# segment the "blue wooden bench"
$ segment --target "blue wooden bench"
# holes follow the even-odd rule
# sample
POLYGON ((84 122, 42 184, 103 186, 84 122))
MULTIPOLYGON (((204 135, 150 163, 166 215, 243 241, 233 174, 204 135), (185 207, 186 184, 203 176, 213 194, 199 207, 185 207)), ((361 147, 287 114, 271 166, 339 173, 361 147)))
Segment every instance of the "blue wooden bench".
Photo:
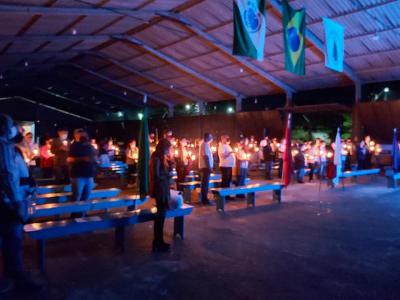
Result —
POLYGON ((393 170, 389 170, 391 171, 386 172, 386 176, 389 188, 397 188, 397 181, 400 180, 400 173, 394 173, 393 170))
MULTIPOLYGON (((32 239, 37 241, 38 255, 37 259, 40 270, 45 273, 45 247, 47 239, 58 238, 72 235, 92 232, 100 230, 115 229, 115 245, 119 250, 123 251, 125 247, 125 230, 127 226, 133 225, 146 222, 153 221, 157 210, 155 207, 149 210, 142 210, 138 209, 133 211, 113 213, 86 217, 67 220, 45 222, 28 224, 24 226, 24 232, 32 239)), ((184 217, 192 213, 193 206, 184 204, 181 208, 167 211, 166 218, 174 218, 174 236, 178 235, 184 240, 184 217)))
MULTIPOLYGON (((72 195, 73 194, 69 192, 65 192, 63 193, 52 193, 40 195, 38 195, 35 201, 35 204, 53 203, 60 202, 66 202, 71 200, 72 195)), ((88 200, 99 198, 109 198, 116 197, 121 191, 120 189, 112 188, 108 189, 101 189, 93 190, 88 200)))
POLYGON ((353 182, 357 182, 356 181, 358 177, 367 176, 375 176, 380 174, 380 169, 376 168, 374 169, 368 169, 358 170, 346 171, 340 174, 339 179, 341 179, 343 188, 344 188, 344 180, 347 178, 351 178, 353 182))
POLYGON ((65 214, 78 213, 88 213, 92 211, 108 210, 111 209, 127 207, 131 210, 135 210, 138 205, 141 205, 149 199, 147 197, 143 199, 138 195, 131 196, 126 196, 107 199, 98 199, 92 200, 85 202, 76 202, 56 203, 37 205, 33 205, 30 210, 31 212, 30 217, 31 221, 33 219, 47 217, 57 216, 65 214))
MULTIPOLYGON (((192 181, 188 182, 185 182, 180 184, 183 188, 183 197, 185 202, 190 203, 191 203, 191 196, 194 190, 201 187, 201 181, 192 181)), ((221 179, 215 179, 209 181, 209 188, 214 188, 219 187, 221 183, 221 179)), ((248 184, 250 180, 249 178, 246 178, 245 184, 248 184)))
POLYGON ((38 186, 36 189, 36 194, 39 195, 53 193, 57 193, 72 192, 72 187, 69 183, 68 185, 50 185, 38 186))
POLYGON ((246 195, 247 201, 248 206, 252 205, 254 208, 255 204, 255 193, 260 192, 268 191, 272 191, 273 196, 273 200, 276 201, 281 202, 281 193, 283 186, 281 183, 266 184, 260 183, 250 184, 244 186, 228 188, 212 188, 211 191, 215 198, 217 204, 215 209, 224 211, 225 204, 227 196, 236 195, 246 195))

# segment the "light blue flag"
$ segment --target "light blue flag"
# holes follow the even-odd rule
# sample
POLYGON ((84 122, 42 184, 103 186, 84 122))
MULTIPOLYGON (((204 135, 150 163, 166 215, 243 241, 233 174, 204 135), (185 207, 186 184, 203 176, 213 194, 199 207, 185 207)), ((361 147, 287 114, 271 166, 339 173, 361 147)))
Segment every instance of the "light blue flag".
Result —
POLYGON ((323 20, 325 31, 325 63, 326 67, 338 72, 343 72, 344 50, 344 27, 338 23, 331 20, 332 19, 324 18, 323 20))

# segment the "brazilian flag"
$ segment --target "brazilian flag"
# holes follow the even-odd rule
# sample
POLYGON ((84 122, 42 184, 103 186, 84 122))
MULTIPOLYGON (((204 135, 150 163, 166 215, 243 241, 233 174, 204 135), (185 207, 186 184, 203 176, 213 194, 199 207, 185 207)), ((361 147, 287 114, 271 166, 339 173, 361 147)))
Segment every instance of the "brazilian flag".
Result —
POLYGON ((283 18, 283 34, 284 38, 285 58, 285 69, 289 71, 298 75, 305 75, 305 29, 306 27, 305 22, 305 18, 306 14, 304 8, 299 10, 292 9, 286 0, 282 0, 283 18))

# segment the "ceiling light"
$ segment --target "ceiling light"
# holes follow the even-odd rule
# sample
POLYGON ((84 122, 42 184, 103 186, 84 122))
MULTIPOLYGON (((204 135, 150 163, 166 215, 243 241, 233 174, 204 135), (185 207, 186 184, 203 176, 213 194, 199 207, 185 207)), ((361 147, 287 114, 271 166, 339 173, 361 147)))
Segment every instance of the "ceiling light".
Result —
POLYGON ((0 74, 0 80, 3 80, 4 78, 3 74, 0 74))
POLYGON ((74 27, 72 30, 72 35, 76 35, 77 33, 77 31, 74 27))
POLYGON ((138 117, 140 121, 141 120, 143 119, 143 113, 138 113, 138 117))
POLYGON ((171 84, 170 87, 172 90, 174 87, 174 85, 171 84))
POLYGON ((118 113, 117 111, 117 116, 120 117, 124 116, 123 115, 123 112, 119 111, 118 113))
POLYGON ((380 37, 378 33, 376 32, 372 38, 372 40, 376 41, 380 40, 380 37))
POLYGON ((123 94, 125 96, 127 96, 127 91, 124 91, 123 94))
POLYGON ((28 61, 25 61, 24 64, 25 67, 28 67, 29 65, 28 61))
POLYGON ((231 107, 228 107, 227 109, 227 113, 233 113, 234 111, 235 110, 231 107))
POLYGON ((190 110, 191 106, 190 104, 186 104, 185 107, 186 110, 190 110))
POLYGON ((384 90, 385 93, 388 93, 390 91, 389 87, 385 87, 384 90))
POLYGON ((243 68, 240 68, 240 73, 243 73, 244 72, 243 68))

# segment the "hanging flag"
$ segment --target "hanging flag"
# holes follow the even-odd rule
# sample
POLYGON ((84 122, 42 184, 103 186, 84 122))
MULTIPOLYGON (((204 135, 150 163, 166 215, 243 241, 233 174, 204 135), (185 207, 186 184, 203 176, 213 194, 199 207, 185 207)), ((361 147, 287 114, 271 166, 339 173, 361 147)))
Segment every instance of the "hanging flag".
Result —
POLYGON ((264 49, 266 30, 266 0, 234 0, 233 3, 234 34, 233 51, 233 55, 247 56, 262 61, 264 56, 264 49))
POLYGON ((145 97, 145 106, 143 110, 142 117, 140 121, 139 144, 139 153, 138 168, 139 190, 140 197, 143 198, 149 193, 149 159, 150 155, 148 119, 148 111, 146 101, 146 95, 145 97))
POLYGON ((336 176, 333 180, 334 185, 338 185, 339 183, 339 178, 342 173, 342 149, 341 140, 340 127, 339 129, 338 127, 335 141, 334 158, 334 164, 336 167, 336 176))
POLYGON ((285 58, 285 69, 289 71, 298 75, 305 75, 305 31, 306 27, 305 22, 305 9, 295 10, 288 4, 287 0, 282 0, 283 18, 283 34, 284 38, 285 58))
POLYGON ((286 188, 289 184, 291 179, 292 167, 291 143, 291 120, 292 114, 288 113, 286 126, 285 133, 285 140, 286 144, 283 159, 283 183, 286 188))
POLYGON ((393 171, 396 172, 399 170, 399 152, 398 135, 396 127, 393 131, 392 151, 392 163, 393 171))
POLYGON ((325 65, 326 67, 338 72, 343 72, 344 50, 344 27, 338 23, 331 20, 325 17, 323 20, 325 31, 325 65))

